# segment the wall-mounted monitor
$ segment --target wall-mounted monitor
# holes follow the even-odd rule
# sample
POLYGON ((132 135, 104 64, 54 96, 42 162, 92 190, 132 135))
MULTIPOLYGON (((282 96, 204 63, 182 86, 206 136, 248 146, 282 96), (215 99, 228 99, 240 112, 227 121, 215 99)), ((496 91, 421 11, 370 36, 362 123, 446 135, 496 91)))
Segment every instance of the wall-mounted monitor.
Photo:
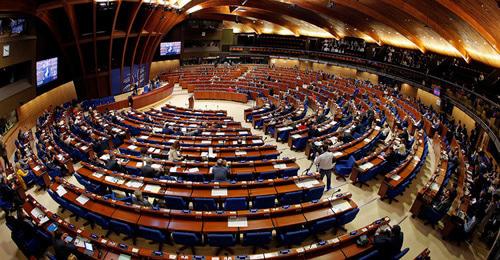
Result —
POLYGON ((56 80, 58 76, 58 58, 57 57, 44 60, 38 61, 36 64, 36 70, 37 86, 40 86, 56 80))
POLYGON ((23 31, 24 33, 25 25, 25 20, 24 18, 20 18, 18 19, 11 19, 10 26, 12 35, 13 34, 21 34, 23 31))
POLYGON ((160 56, 179 55, 181 52, 181 42, 161 42, 160 47, 160 56))
POLYGON ((439 86, 433 85, 433 94, 437 96, 440 96, 440 93, 441 91, 439 86))

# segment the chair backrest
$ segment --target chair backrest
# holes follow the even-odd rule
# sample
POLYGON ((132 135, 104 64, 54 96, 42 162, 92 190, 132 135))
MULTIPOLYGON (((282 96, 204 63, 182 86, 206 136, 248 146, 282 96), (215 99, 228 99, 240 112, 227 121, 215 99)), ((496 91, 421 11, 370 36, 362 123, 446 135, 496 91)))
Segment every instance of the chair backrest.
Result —
POLYGON ((248 204, 246 200, 247 199, 242 197, 240 198, 229 198, 225 200, 224 205, 224 210, 228 210, 234 211, 239 210, 243 210, 248 208, 248 204))
POLYGON ((348 160, 348 166, 350 167, 354 166, 354 165, 356 161, 355 157, 351 155, 348 160))
POLYGON ((160 230, 149 228, 150 227, 139 226, 138 229, 138 234, 140 234, 140 236, 154 241, 161 242, 166 241, 166 235, 162 232, 160 230))
POLYGON ((256 209, 274 208, 275 206, 276 195, 265 195, 263 196, 256 196, 252 204, 252 207, 256 209))
POLYGON ((185 200, 183 198, 174 196, 165 196, 165 201, 167 205, 168 208, 173 209, 179 209, 177 210, 187 209, 187 204, 185 200))
POLYGON ((379 255, 379 254, 378 250, 372 250, 372 251, 365 255, 359 258, 358 260, 365 260, 378 259, 379 255))
POLYGON ((110 220, 110 229, 111 229, 119 233, 125 234, 127 235, 131 235, 133 234, 133 230, 131 226, 125 223, 118 221, 114 220, 110 220))
POLYGON ((338 220, 334 217, 330 217, 330 218, 321 219, 313 223, 313 224, 311 227, 311 231, 316 233, 317 232, 322 232, 327 230, 333 227, 337 221, 338 220))
POLYGON ((231 246, 235 245, 236 241, 236 238, 234 234, 207 234, 207 241, 208 245, 213 246, 220 246, 218 247, 225 246, 231 246))
POLYGON ((209 198, 194 198, 193 201, 193 209, 199 211, 213 211, 217 210, 217 203, 216 205, 215 199, 209 198))
POLYGON ((281 204, 286 205, 297 204, 301 202, 303 194, 303 192, 301 189, 300 191, 290 192, 286 193, 280 198, 281 204))
POLYGON ((244 234, 242 244, 245 245, 265 245, 271 241, 272 241, 272 234, 271 230, 266 232, 249 232, 244 234))
POLYGON ((318 200, 322 197, 324 189, 324 188, 322 185, 321 187, 317 187, 310 189, 306 191, 304 197, 304 201, 308 202, 306 201, 318 200))
POLYGON ((356 209, 351 210, 344 214, 339 217, 338 218, 339 225, 344 225, 350 222, 355 218, 359 211, 359 208, 354 208, 356 209))
POLYGON ((99 215, 92 212, 88 212, 87 215, 87 219, 102 227, 103 228, 107 229, 109 226, 109 220, 99 215))
POLYGON ((407 252, 411 249, 407 248, 404 248, 403 250, 398 253, 398 254, 393 257, 394 260, 396 260, 401 259, 405 254, 406 256, 407 252))
POLYGON ((284 233, 282 237, 283 242, 289 244, 296 244, 301 242, 305 240, 309 234, 309 230, 307 229, 300 229, 296 230, 290 231, 284 233))
POLYGON ((242 173, 238 174, 235 174, 235 179, 238 181, 250 181, 254 180, 254 176, 253 173, 242 173))
POLYGON ((201 240, 201 239, 200 235, 194 233, 186 232, 172 232, 172 237, 173 241, 179 244, 188 245, 192 246, 200 244, 201 240))
POLYGON ((276 172, 272 171, 270 172, 263 172, 259 173, 259 178, 262 179, 272 179, 276 178, 276 172))

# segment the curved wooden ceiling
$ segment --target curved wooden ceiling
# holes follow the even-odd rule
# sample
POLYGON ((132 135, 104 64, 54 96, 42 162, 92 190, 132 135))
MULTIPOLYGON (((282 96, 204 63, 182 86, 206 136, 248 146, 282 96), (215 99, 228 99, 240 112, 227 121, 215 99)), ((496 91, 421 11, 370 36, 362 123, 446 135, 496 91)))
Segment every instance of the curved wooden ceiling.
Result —
MULTIPOLYGON (((290 30, 296 35, 342 38, 347 36, 362 38, 367 41, 407 48, 418 49, 423 52, 430 51, 463 58, 467 60, 474 59, 500 68, 500 8, 496 0, 191 0, 183 7, 183 11, 190 13, 196 17, 213 19, 214 13, 264 20, 270 23, 275 23, 290 30), (297 20, 302 22, 299 26, 297 20), (305 22, 310 26, 304 26, 305 22)), ((235 26, 235 23, 227 23, 230 28, 235 26)), ((274 34, 282 34, 279 30, 274 34)))
MULTIPOLYGON (((48 24, 57 24, 52 15, 58 8, 67 15, 68 27, 50 28, 59 33, 68 29, 73 33, 72 37, 81 40, 73 6, 89 4, 95 8, 97 2, 116 2, 116 5, 135 6, 128 17, 114 16, 119 20, 112 23, 112 29, 123 17, 125 23, 134 24, 137 12, 144 13, 141 9, 148 5, 168 7, 178 11, 153 12, 149 20, 143 21, 147 47, 152 50, 159 41, 159 36, 163 35, 176 24, 190 17, 231 21, 224 24, 238 31, 242 25, 248 30, 252 30, 258 33, 288 34, 330 38, 356 37, 372 42, 419 50, 423 52, 430 51, 463 58, 467 60, 474 59, 496 67, 500 67, 500 8, 497 0, 17 0, 15 1, 0 1, 0 11, 18 12, 35 15, 48 24)), ((137 50, 137 44, 128 42, 128 38, 134 34, 128 28, 122 33, 126 40, 126 45, 137 50)), ((63 45, 66 40, 64 36, 56 34, 63 45)), ((143 54, 139 59, 148 60, 151 55, 143 54)), ((110 39, 110 50, 113 47, 110 39)), ((76 43, 76 50, 80 48, 76 43)), ((123 37, 119 34, 115 37, 123 37)))

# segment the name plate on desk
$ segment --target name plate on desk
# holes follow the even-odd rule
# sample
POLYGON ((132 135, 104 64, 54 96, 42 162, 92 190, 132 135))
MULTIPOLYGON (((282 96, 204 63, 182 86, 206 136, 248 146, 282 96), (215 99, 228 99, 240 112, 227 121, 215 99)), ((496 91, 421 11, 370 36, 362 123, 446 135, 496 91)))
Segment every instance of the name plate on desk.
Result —
POLYGON ((233 216, 228 218, 228 227, 248 227, 247 217, 234 217, 233 216))
POLYGON ((227 189, 223 188, 216 188, 211 190, 211 195, 214 196, 227 196, 228 192, 227 189))

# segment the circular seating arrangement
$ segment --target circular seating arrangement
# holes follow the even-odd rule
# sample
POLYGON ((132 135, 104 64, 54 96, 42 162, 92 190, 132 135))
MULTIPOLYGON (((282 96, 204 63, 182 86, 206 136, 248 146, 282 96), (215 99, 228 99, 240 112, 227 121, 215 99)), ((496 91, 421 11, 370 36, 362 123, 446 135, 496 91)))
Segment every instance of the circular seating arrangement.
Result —
MULTIPOLYGON (((434 212, 429 202, 449 184, 452 171, 459 174, 453 179, 461 198, 467 197, 469 176, 459 142, 454 138, 440 140, 439 135, 446 136, 447 128, 443 123, 438 134, 428 116, 415 101, 366 82, 335 77, 321 73, 263 66, 245 66, 217 68, 205 66, 188 66, 161 76, 202 98, 239 101, 253 100, 257 106, 242 111, 244 120, 257 130, 269 136, 263 139, 221 110, 197 110, 165 105, 158 109, 134 110, 109 110, 114 104, 105 104, 85 110, 70 106, 58 107, 39 118, 35 132, 36 144, 33 148, 28 138, 18 140, 17 147, 21 156, 29 159, 23 167, 32 174, 21 178, 28 185, 35 184, 47 189, 47 194, 60 206, 60 212, 50 211, 31 195, 25 195, 24 211, 36 224, 33 241, 51 239, 56 228, 82 241, 78 250, 84 256, 96 259, 115 259, 118 255, 152 259, 214 259, 224 251, 238 259, 311 258, 321 256, 331 259, 366 257, 378 257, 372 239, 377 228, 389 225, 390 218, 384 216, 348 233, 336 235, 324 231, 342 229, 362 211, 349 192, 335 192, 324 196, 325 185, 319 173, 302 171, 295 158, 282 157, 277 145, 270 145, 265 140, 270 138, 287 145, 290 150, 304 153, 305 158, 313 160, 323 146, 332 152, 335 160, 334 175, 362 187, 382 175, 381 185, 377 193, 382 200, 397 201, 415 179, 419 179, 428 159, 430 138, 444 150, 458 148, 459 163, 451 163, 437 155, 440 162, 436 175, 416 197, 410 212, 435 224, 446 216, 458 216, 467 208, 469 201, 462 200, 451 213, 434 212), (212 167, 220 163, 221 159, 226 160, 229 173, 225 181, 213 180, 212 167), (197 256, 194 250, 200 247, 218 248, 212 256, 197 256), (160 244, 158 249, 147 246, 136 246, 137 236, 160 244), (122 240, 134 239, 132 245, 109 239, 112 233, 126 235, 122 240), (169 153, 177 144, 180 160, 171 160, 169 153), (234 246, 252 248, 251 253, 233 253, 234 246), (66 209, 77 221, 73 223, 63 217, 66 209), (192 248, 193 257, 186 253, 185 247, 192 248), (361 241, 367 241, 365 246, 357 246, 361 241), (79 225, 78 219, 84 219, 86 223, 79 225)), ((395 258, 399 258, 408 253, 406 248, 395 258)), ((30 250, 37 251, 44 246, 39 244, 30 250)), ((445 221, 445 228, 455 223, 445 221)))

